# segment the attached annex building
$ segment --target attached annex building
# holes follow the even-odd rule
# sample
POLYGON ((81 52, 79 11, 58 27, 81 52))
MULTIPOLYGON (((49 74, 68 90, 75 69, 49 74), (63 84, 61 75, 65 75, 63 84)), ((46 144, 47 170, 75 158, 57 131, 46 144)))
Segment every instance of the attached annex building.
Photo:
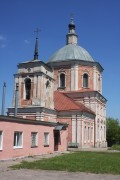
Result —
MULTIPOLYGON (((85 49, 78 45, 78 36, 75 31, 75 24, 72 18, 69 27, 69 31, 66 37, 66 45, 53 54, 48 60, 47 62, 42 62, 44 61, 38 59, 38 37, 36 37, 36 42, 35 46, 34 59, 29 61, 18 64, 18 73, 14 75, 15 82, 14 88, 14 92, 16 92, 16 84, 19 88, 19 91, 17 113, 17 117, 20 118, 32 120, 39 122, 45 122, 60 123, 61 125, 68 124, 68 129, 67 144, 69 145, 76 144, 80 147, 107 147, 106 138, 106 100, 102 94, 102 75, 103 69, 101 65, 93 59, 89 53, 85 49)), ((13 103, 11 108, 8 108, 8 116, 14 116, 15 108, 15 98, 16 93, 14 93, 13 103)), ((58 131, 62 128, 57 125, 58 131)), ((55 137, 58 138, 58 135, 56 131, 55 137)))

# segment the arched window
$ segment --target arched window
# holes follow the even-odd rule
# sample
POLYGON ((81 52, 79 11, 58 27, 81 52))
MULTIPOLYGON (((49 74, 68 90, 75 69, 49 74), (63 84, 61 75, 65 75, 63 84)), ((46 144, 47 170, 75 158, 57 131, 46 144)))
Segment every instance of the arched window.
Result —
POLYGON ((84 88, 88 88, 88 74, 84 74, 83 77, 83 86, 84 88))
POLYGON ((25 81, 25 90, 26 94, 25 99, 28 100, 30 99, 31 85, 31 79, 30 78, 26 78, 25 81))
POLYGON ((66 74, 62 73, 60 75, 60 88, 64 88, 65 86, 65 75, 66 74))

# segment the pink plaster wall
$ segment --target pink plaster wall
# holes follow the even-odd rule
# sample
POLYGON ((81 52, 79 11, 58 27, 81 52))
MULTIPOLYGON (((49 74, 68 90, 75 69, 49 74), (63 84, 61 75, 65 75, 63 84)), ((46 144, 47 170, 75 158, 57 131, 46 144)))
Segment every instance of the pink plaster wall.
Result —
MULTIPOLYGON (((3 131, 3 150, 0 150, 0 160, 8 159, 13 158, 26 156, 30 156, 42 154, 53 153, 54 151, 54 132, 53 134, 54 127, 53 127, 38 125, 25 124, 14 122, 6 122, 1 121, 0 124, 0 131, 3 131), (14 131, 19 131, 23 132, 23 148, 17 148, 19 149, 13 147, 14 135, 14 131), (38 132, 38 147, 31 148, 31 132, 38 132), (49 147, 44 147, 44 132, 49 132, 49 147)), ((62 141, 61 145, 59 145, 58 151, 65 151, 67 148, 67 130, 65 131, 61 131, 61 137, 62 141)))

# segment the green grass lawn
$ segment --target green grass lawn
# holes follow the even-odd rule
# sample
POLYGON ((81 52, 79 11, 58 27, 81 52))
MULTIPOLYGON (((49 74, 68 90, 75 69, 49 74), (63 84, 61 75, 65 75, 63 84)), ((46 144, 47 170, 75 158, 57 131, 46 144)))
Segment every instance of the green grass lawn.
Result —
POLYGON ((24 168, 29 169, 33 169, 52 170, 64 171, 77 172, 83 172, 100 173, 119 174, 120 174, 120 153, 114 153, 96 152, 76 152, 74 153, 66 154, 47 159, 44 159, 32 162, 23 161, 22 163, 18 165, 12 166, 12 168, 17 169, 24 168))

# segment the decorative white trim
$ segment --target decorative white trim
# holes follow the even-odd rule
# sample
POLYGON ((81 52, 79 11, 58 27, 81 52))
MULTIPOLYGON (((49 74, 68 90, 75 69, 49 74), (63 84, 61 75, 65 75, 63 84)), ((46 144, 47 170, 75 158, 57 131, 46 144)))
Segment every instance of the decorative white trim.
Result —
POLYGON ((71 91, 75 90, 74 89, 74 82, 75 78, 74 69, 74 65, 71 65, 71 91))
POLYGON ((77 143, 81 144, 81 121, 80 116, 77 116, 77 143))

